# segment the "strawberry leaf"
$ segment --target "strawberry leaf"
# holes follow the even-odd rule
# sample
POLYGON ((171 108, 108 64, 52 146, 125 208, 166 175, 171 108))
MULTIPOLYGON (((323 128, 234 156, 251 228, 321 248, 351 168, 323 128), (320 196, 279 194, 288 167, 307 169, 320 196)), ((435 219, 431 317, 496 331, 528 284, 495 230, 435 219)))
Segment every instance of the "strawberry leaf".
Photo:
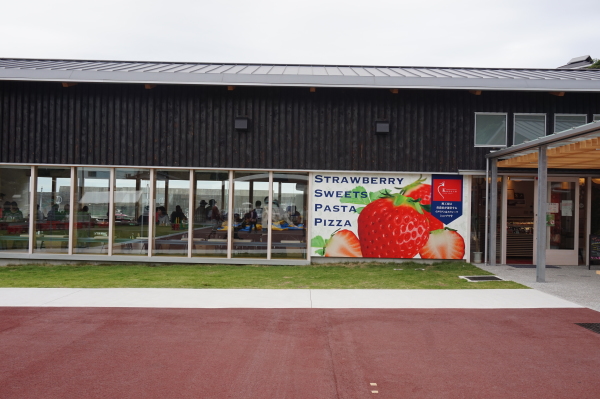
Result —
POLYGON ((387 189, 383 189, 378 191, 369 193, 370 202, 372 202, 381 198, 390 197, 391 195, 391 190, 387 189))
POLYGON ((356 209, 355 212, 355 213, 360 214, 361 212, 365 207, 360 207, 356 209))
POLYGON ((422 209, 427 212, 431 213, 431 205, 428 205, 420 204, 422 209))
POLYGON ((348 203, 352 204, 365 205, 370 204, 371 200, 368 195, 358 194, 361 193, 367 193, 366 189, 362 186, 358 186, 351 190, 350 190, 356 198, 348 198, 342 197, 340 200, 341 203, 348 203))
POLYGON ((311 240, 311 247, 315 247, 324 248, 326 244, 326 240, 321 236, 320 235, 315 237, 311 240))
POLYGON ((325 248, 321 248, 321 249, 315 251, 316 254, 322 256, 324 256, 325 252, 325 248))

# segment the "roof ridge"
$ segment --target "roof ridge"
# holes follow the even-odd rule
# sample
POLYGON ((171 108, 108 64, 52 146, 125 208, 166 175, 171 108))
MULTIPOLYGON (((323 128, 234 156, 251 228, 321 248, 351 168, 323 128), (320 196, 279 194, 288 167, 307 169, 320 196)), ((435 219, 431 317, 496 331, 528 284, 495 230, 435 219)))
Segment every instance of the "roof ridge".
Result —
MULTIPOLYGON (((216 62, 194 61, 150 61, 128 60, 104 60, 82 59, 50 58, 28 58, 0 57, 0 61, 20 61, 43 62, 76 62, 99 63, 138 64, 158 64, 181 65, 226 65, 237 66, 241 65, 250 66, 257 66, 312 67, 333 67, 364 68, 394 68, 429 69, 436 70, 440 69, 463 70, 504 70, 517 71, 521 70, 528 71, 556 71, 558 68, 535 68, 513 67, 475 67, 429 66, 395 65, 369 65, 347 64, 327 64, 313 63, 309 64, 289 63, 254 63, 232 62, 216 62)), ((600 72, 600 69, 573 69, 573 71, 587 71, 600 72)))

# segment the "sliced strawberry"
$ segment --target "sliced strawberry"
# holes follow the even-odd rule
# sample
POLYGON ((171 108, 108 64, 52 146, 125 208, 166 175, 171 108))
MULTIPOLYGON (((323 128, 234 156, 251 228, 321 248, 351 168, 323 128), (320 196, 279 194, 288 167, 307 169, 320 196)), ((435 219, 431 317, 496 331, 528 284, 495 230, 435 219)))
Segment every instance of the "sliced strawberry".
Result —
POLYGON ((421 258, 428 259, 463 259, 465 252, 465 243, 463 237, 455 230, 447 228, 432 231, 429 236, 429 239, 425 246, 419 251, 421 258))
POLYGON ((345 229, 334 233, 325 246, 325 257, 362 257, 360 242, 354 232, 345 229))

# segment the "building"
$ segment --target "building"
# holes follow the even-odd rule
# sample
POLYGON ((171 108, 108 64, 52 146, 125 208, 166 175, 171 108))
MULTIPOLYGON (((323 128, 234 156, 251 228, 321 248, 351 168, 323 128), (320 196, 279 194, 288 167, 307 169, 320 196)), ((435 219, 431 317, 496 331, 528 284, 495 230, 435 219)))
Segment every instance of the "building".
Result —
MULTIPOLYGON (((323 261, 323 257, 477 259, 488 251, 499 262, 533 262, 536 231, 536 171, 523 164, 489 154, 494 151, 535 141, 587 123, 585 137, 592 140, 600 114, 600 71, 579 69, 522 69, 277 65, 9 59, 0 59, 0 200, 4 204, 0 226, 0 259, 205 263, 210 262, 300 264, 323 261), (497 195, 497 218, 486 218, 489 194, 497 195), (398 206, 375 212, 375 202, 384 198, 398 206), (491 172, 498 184, 487 185, 491 172)), ((598 166, 566 163, 547 172, 550 205, 548 250, 559 250, 562 265, 588 262, 588 235, 600 230, 598 166)), ((600 148, 588 139, 590 148, 600 148)))

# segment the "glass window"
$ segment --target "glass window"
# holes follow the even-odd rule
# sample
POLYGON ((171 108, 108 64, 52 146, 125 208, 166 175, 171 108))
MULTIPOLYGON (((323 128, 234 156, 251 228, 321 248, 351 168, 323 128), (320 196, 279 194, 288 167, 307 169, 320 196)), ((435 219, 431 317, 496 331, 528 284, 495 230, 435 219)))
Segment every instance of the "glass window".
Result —
POLYGON ((513 146, 524 142, 529 141, 545 136, 545 114, 514 114, 514 137, 513 146))
POLYGON ((118 255, 148 255, 148 225, 155 218, 151 215, 150 208, 150 171, 146 169, 115 169, 115 175, 114 202, 115 210, 113 254, 118 255))
POLYGON ((70 203, 71 187, 71 168, 38 168, 37 189, 36 206, 39 205, 41 210, 45 216, 45 221, 36 220, 36 233, 40 238, 36 251, 51 253, 68 253, 69 231, 69 221, 73 214, 73 210, 70 203))
MULTIPOLYGON (((18 252, 27 252, 29 239, 29 220, 30 214, 29 205, 30 197, 29 199, 31 167, 0 167, 0 200, 2 204, 0 211, 0 250, 18 252)), ((36 215, 43 220, 44 216, 39 210, 36 215)))
MULTIPOLYGON (((278 173, 274 173, 273 182, 272 231, 272 253, 271 258, 285 258, 306 259, 306 231, 304 222, 306 217, 308 204, 308 174, 298 173, 278 173)), ((264 204, 263 221, 267 212, 268 204, 264 204)))
POLYGON ((187 256, 189 221, 190 212, 189 208, 190 190, 190 171, 164 170, 156 170, 156 203, 154 209, 156 213, 156 219, 154 255, 187 256))
POLYGON ((555 114, 555 127, 554 132, 561 132, 579 126, 583 125, 587 123, 587 115, 563 114, 555 114))
POLYGON ((76 168, 77 183, 76 202, 74 209, 75 216, 74 231, 74 244, 73 253, 100 254, 108 254, 109 224, 110 169, 102 168, 76 168))
POLYGON ((233 248, 232 257, 249 257, 266 259, 267 255, 267 229, 260 223, 259 218, 262 214, 262 205, 268 202, 269 184, 269 174, 266 172, 255 173, 241 172, 236 172, 234 176, 234 231, 233 248))
POLYGON ((210 257, 227 257, 227 229, 222 225, 227 219, 229 188, 229 176, 228 172, 218 171, 197 171, 194 175, 195 195, 194 202, 197 208, 195 208, 193 226, 193 247, 192 252, 193 256, 210 257))
POLYGON ((599 121, 600 121, 600 114, 594 114, 593 116, 593 120, 594 122, 599 121))
POLYGON ((475 146, 490 147, 501 147, 506 146, 507 134, 506 113, 476 113, 475 118, 475 146))

